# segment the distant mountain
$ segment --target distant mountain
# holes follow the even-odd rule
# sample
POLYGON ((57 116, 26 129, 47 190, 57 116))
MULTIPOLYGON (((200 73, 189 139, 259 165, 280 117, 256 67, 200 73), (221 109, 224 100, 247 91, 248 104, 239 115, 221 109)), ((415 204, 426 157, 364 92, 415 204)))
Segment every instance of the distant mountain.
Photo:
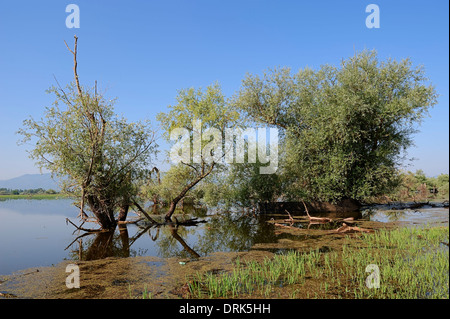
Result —
POLYGON ((33 189, 42 188, 46 190, 51 189, 58 191, 60 190, 57 183, 52 178, 50 172, 45 174, 28 174, 18 177, 7 180, 0 180, 0 188, 15 189, 33 189))

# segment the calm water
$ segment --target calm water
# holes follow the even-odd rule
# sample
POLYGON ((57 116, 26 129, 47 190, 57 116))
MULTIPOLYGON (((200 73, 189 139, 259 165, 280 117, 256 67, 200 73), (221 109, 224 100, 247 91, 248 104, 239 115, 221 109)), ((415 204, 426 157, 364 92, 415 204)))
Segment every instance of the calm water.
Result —
MULTIPOLYGON (((83 232, 74 232, 75 228, 71 225, 66 223, 66 218, 70 218, 75 224, 80 224, 76 217, 80 211, 72 205, 73 200, 64 199, 60 200, 14 200, 0 201, 0 275, 7 275, 19 270, 33 267, 50 266, 65 260, 90 260, 113 256, 120 257, 145 256, 194 258, 218 251, 242 251, 250 249, 256 243, 273 241, 275 237, 273 233, 273 226, 255 219, 229 215, 218 217, 204 216, 208 222, 194 227, 180 227, 176 229, 172 227, 148 228, 144 223, 139 225, 130 224, 122 231, 117 230, 112 234, 105 233, 88 235, 77 239, 83 232)), ((96 228, 96 224, 87 223, 82 227, 91 228, 96 228)), ((136 216, 130 212, 130 217, 136 216)))
MULTIPOLYGON (((256 218, 231 214, 201 217, 208 222, 194 227, 150 227, 144 223, 136 225, 129 225, 121 230, 117 229, 114 233, 91 234, 80 237, 84 233, 74 232, 75 228, 66 222, 66 218, 70 218, 74 223, 79 224, 77 217, 79 210, 72 205, 72 200, 64 199, 60 200, 14 200, 0 201, 0 275, 7 275, 16 271, 33 267, 50 266, 65 260, 91 260, 114 256, 119 257, 147 256, 195 258, 219 251, 245 251, 260 243, 274 243, 290 234, 275 234, 273 225, 266 223, 267 216, 256 218)), ((448 224, 448 209, 437 208, 415 211, 399 211, 395 212, 373 211, 366 218, 383 222, 394 221, 413 221, 419 223, 425 223, 431 219, 436 222, 448 224)), ((95 228, 95 224, 85 225, 86 228, 95 228)), ((136 216, 130 212, 130 217, 136 216)))

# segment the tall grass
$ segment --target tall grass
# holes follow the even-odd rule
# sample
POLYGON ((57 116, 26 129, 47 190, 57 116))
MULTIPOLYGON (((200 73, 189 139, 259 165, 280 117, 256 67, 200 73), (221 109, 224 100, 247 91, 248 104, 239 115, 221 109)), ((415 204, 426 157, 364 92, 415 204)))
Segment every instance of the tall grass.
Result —
POLYGON ((288 292, 288 297, 313 298, 449 298, 449 261, 448 248, 440 243, 444 241, 448 243, 448 227, 442 228, 404 228, 393 230, 380 230, 373 234, 362 234, 358 239, 347 237, 340 250, 324 253, 314 250, 307 253, 301 253, 294 251, 268 258, 261 262, 251 261, 245 263, 237 260, 232 271, 218 275, 210 273, 197 273, 191 282, 190 287, 191 296, 195 298, 234 298, 246 296, 272 298, 277 296, 275 292, 281 288, 288 292), (380 271, 380 288, 370 288, 366 286, 366 279, 369 274, 364 271, 369 264, 376 264, 380 271))

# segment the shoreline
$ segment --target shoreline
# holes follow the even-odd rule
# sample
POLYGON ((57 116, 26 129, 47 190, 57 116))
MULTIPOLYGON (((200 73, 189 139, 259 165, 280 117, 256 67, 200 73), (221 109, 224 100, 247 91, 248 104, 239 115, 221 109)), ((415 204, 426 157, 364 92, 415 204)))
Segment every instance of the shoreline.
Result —
MULTIPOLYGON (((0 299, 9 298, 92 299, 107 299, 112 298, 129 299, 144 298, 145 293, 148 298, 181 299, 196 297, 189 294, 189 286, 195 276, 209 274, 219 275, 233 272, 237 259, 242 265, 245 261, 263 263, 266 259, 271 260, 277 255, 272 251, 281 249, 295 251, 304 254, 317 250, 323 257, 330 253, 341 253, 345 247, 355 246, 358 250, 367 248, 362 240, 363 233, 341 234, 333 234, 326 230, 285 229, 280 227, 276 232, 289 234, 289 237, 281 236, 278 242, 266 244, 257 244, 247 251, 235 252, 215 252, 197 259, 190 259, 175 257, 166 258, 146 256, 126 257, 128 258, 111 257, 90 261, 66 260, 53 266, 45 267, 35 267, 25 270, 21 270, 12 275, 0 276, 0 299), (81 289, 68 289, 65 285, 65 280, 67 276, 66 265, 73 263, 80 267, 81 289), (294 240, 298 235, 303 240, 294 240)), ((416 223, 398 222, 381 222, 360 220, 356 222, 359 226, 382 231, 396 231, 404 228, 410 224, 417 227, 416 223)), ((307 283, 319 293, 318 298, 331 298, 335 295, 321 294, 319 285, 323 284, 322 279, 316 282, 311 280, 307 283)), ((307 298, 293 291, 285 296, 282 290, 275 287, 281 298, 307 298)), ((258 292, 251 296, 240 296, 261 299, 266 297, 258 292)), ((429 229, 443 228, 448 230, 448 226, 432 225, 429 229)), ((342 295, 352 299, 352 295, 342 295)))

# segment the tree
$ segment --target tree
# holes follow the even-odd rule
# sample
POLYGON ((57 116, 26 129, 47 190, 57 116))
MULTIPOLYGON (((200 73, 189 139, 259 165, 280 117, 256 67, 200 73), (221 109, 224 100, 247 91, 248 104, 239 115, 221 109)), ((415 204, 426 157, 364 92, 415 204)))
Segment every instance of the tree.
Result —
POLYGON ((448 198, 449 194, 449 174, 440 174, 436 179, 436 185, 438 189, 439 195, 442 198, 448 198))
POLYGON ((176 105, 170 105, 168 113, 160 112, 157 117, 165 131, 164 136, 170 142, 176 141, 172 148, 171 154, 176 160, 175 167, 171 168, 170 174, 166 174, 163 178, 172 178, 174 174, 179 177, 172 194, 168 210, 165 216, 168 221, 174 212, 179 201, 183 199, 191 190, 212 173, 214 169, 221 165, 221 160, 228 150, 224 148, 224 139, 225 129, 235 127, 239 121, 239 114, 230 108, 218 84, 208 86, 205 90, 191 88, 179 91, 176 105))
POLYGON ((155 134, 148 122, 128 123, 125 118, 115 115, 113 108, 113 100, 107 100, 97 92, 97 86, 91 89, 84 88, 80 84, 77 72, 77 37, 75 36, 74 51, 67 47, 73 55, 75 82, 68 85, 65 90, 60 87, 51 87, 47 92, 55 94, 56 100, 53 106, 46 108, 43 119, 37 120, 30 118, 24 121, 24 127, 17 132, 23 136, 22 143, 33 142, 30 157, 36 161, 39 167, 47 169, 62 180, 61 190, 77 198, 82 218, 87 219, 86 204, 103 229, 114 229, 117 223, 114 215, 120 210, 118 220, 125 220, 129 208, 138 191, 134 182, 144 176, 147 167, 156 151, 155 134))
POLYGON ((256 163, 245 163, 237 165, 233 165, 229 167, 225 176, 222 176, 221 190, 215 191, 218 193, 224 198, 224 202, 229 206, 236 205, 243 207, 255 207, 258 203, 267 202, 273 202, 283 197, 283 182, 284 178, 279 167, 277 172, 272 174, 261 174, 260 167, 266 165, 261 163, 257 160, 256 163))
POLYGON ((428 84, 422 67, 413 67, 409 58, 398 62, 392 59, 380 62, 375 51, 365 51, 341 62, 339 67, 328 65, 322 66, 319 70, 305 69, 293 74, 289 68, 270 70, 261 77, 256 75, 249 75, 244 79, 241 90, 232 104, 251 120, 280 128, 283 132, 285 174, 290 178, 286 191, 298 198, 325 201, 337 201, 344 198, 360 200, 370 196, 376 196, 387 192, 399 183, 397 166, 404 160, 406 151, 413 143, 412 137, 430 107, 435 104, 437 95, 433 87, 428 84))

